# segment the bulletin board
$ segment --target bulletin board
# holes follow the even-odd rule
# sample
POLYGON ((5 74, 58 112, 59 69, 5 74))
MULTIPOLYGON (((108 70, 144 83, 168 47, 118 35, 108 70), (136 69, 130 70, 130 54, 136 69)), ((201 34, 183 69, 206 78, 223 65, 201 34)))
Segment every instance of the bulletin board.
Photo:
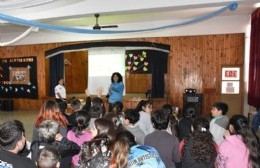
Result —
POLYGON ((29 57, 5 58, 0 59, 0 97, 3 98, 28 98, 37 99, 38 97, 37 76, 37 61, 36 56, 31 56, 29 57))

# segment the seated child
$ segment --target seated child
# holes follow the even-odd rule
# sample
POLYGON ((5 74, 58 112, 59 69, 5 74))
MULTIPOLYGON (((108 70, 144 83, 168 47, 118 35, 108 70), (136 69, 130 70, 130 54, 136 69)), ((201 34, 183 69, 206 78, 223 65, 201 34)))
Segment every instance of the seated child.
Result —
POLYGON ((51 146, 55 148, 59 151, 61 158, 61 167, 70 167, 71 160, 73 156, 79 153, 80 149, 80 148, 77 144, 73 142, 68 140, 67 138, 62 136, 59 132, 59 125, 56 121, 52 120, 44 120, 40 125, 38 130, 39 132, 39 141, 33 141, 31 145, 31 159, 36 162, 36 157, 40 149, 45 148, 43 147, 51 146))
POLYGON ((216 102, 212 107, 211 113, 213 118, 210 122, 210 131, 213 136, 213 140, 214 140, 216 144, 220 145, 220 144, 224 139, 224 134, 226 130, 229 123, 229 119, 226 115, 226 114, 228 111, 228 106, 226 103, 222 102, 216 102))
POLYGON ((137 144, 139 144, 143 145, 144 143, 145 134, 144 133, 136 123, 139 121, 140 115, 138 111, 131 109, 129 109, 125 111, 124 120, 123 125, 124 123, 125 128, 129 131, 135 136, 137 144))
POLYGON ((49 146, 47 147, 46 147, 42 149, 40 149, 36 158, 36 166, 39 168, 59 168, 60 166, 60 158, 58 150, 56 148, 49 146))

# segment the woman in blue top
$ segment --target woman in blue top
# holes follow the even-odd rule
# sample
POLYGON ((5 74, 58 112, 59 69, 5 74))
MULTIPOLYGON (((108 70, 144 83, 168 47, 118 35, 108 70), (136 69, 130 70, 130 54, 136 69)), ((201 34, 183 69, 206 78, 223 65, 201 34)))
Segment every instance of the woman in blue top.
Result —
POLYGON ((124 85, 122 81, 123 81, 122 75, 120 73, 116 72, 114 72, 111 77, 111 84, 109 88, 109 94, 108 92, 109 97, 108 102, 109 100, 109 112, 111 112, 112 108, 114 103, 118 101, 123 102, 123 97, 124 85))

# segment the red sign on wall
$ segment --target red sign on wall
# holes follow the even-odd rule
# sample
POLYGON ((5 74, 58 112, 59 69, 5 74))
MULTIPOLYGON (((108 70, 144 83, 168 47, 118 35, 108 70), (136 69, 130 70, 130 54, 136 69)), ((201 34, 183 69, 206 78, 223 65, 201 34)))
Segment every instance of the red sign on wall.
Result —
POLYGON ((237 71, 235 70, 226 70, 225 73, 225 77, 235 77, 236 79, 237 75, 237 71))
POLYGON ((222 70, 222 80, 240 80, 240 68, 238 67, 223 67, 222 70))

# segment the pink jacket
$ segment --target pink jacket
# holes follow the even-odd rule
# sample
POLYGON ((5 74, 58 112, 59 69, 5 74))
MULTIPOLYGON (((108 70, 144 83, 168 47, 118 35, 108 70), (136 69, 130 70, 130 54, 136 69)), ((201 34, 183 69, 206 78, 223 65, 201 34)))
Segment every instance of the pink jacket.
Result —
POLYGON ((249 152, 247 148, 244 143, 243 144, 242 137, 239 135, 233 135, 226 137, 226 139, 220 144, 219 149, 219 153, 217 158, 217 162, 218 168, 250 168, 251 166, 248 161, 249 159, 249 152))
MULTIPOLYGON (((69 131, 68 131, 67 135, 67 139, 69 139, 69 140, 74 142, 79 146, 81 146, 84 142, 89 141, 92 139, 92 136, 90 131, 86 131, 81 135, 78 136, 80 137, 76 137, 75 133, 71 130, 69 131)), ((79 154, 74 156, 73 156, 72 160, 72 164, 76 166, 78 165, 79 158, 79 154)))

